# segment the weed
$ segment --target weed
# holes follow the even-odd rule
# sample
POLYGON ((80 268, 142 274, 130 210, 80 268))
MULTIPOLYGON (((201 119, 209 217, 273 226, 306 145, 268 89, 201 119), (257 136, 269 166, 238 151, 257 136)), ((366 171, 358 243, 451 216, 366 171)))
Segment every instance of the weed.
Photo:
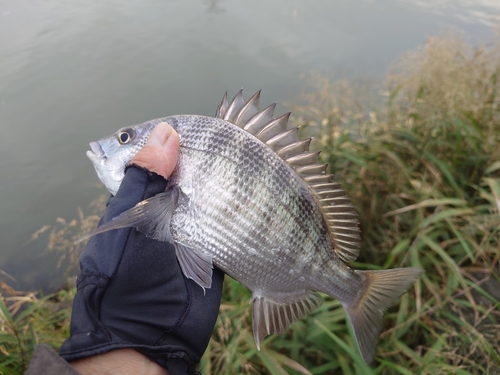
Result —
POLYGON ((74 290, 63 290, 51 295, 39 297, 34 292, 21 292, 13 290, 5 282, 0 282, 0 374, 13 375, 22 374, 27 368, 33 352, 38 342, 46 342, 57 350, 69 333, 70 308, 74 295, 74 290))

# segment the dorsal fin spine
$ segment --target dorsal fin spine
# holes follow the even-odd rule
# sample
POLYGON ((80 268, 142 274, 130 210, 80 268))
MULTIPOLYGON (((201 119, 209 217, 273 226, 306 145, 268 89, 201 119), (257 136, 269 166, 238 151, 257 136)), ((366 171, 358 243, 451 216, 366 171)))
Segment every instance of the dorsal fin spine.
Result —
POLYGON ((273 103, 263 110, 255 114, 248 122, 243 128, 243 129, 247 131, 253 135, 255 135, 267 125, 271 121, 274 119, 273 116, 276 104, 277 103, 273 103))
POLYGON ((311 164, 311 165, 300 167, 298 167, 294 170, 298 173, 302 175, 316 175, 325 174, 326 172, 327 164, 311 164))
POLYGON ((272 121, 266 126, 255 136, 265 143, 269 140, 283 132, 287 130, 287 126, 289 115, 290 117, 290 112, 289 112, 272 121))
POLYGON ((258 108, 259 106, 261 89, 252 96, 239 112, 236 116, 234 122, 237 125, 241 127, 245 125, 248 121, 250 119, 260 110, 258 108))
POLYGON ((242 95, 242 89, 240 89, 229 105, 225 114, 224 115, 224 120, 234 123, 234 120, 238 114, 245 104, 242 95))
POLYGON ((318 158, 320 153, 320 151, 315 151, 317 152, 304 152, 300 154, 293 156, 290 157, 286 159, 287 163, 291 165, 292 167, 295 166, 302 166, 306 165, 315 164, 318 162, 318 158))
POLYGON ((292 144, 298 141, 298 127, 287 129, 286 130, 276 135, 267 141, 266 144, 267 145, 274 150, 282 148, 287 145, 292 144))
POLYGON ((215 117, 223 119, 228 106, 227 97, 227 91, 226 91, 220 104, 217 108, 217 109, 215 117))
POLYGON ((276 151, 279 156, 283 159, 285 160, 290 157, 307 151, 309 150, 309 146, 311 141, 311 137, 307 139, 301 140, 293 144, 288 145, 276 151))

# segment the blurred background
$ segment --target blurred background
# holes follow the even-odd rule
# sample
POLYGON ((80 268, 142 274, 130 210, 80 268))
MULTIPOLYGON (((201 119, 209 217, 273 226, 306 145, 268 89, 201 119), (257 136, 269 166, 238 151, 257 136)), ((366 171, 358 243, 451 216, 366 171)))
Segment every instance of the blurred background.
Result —
POLYGON ((271 0, 261 1, 189 0, 68 1, 64 0, 0 0, 0 126, 2 137, 0 152, 0 268, 14 278, 8 282, 16 288, 56 290, 64 281, 63 271, 56 267, 57 259, 46 252, 47 236, 59 216, 69 221, 78 216, 78 206, 85 212, 93 200, 106 192, 85 154, 89 142, 102 138, 122 127, 154 118, 176 114, 194 114, 213 115, 226 89, 231 97, 242 87, 246 98, 262 88, 262 106, 278 101, 278 115, 288 110, 283 103, 298 103, 310 72, 337 77, 360 78, 374 82, 383 80, 392 61, 403 52, 423 45, 427 38, 451 29, 462 34, 467 42, 474 44, 493 36, 492 26, 499 20, 500 3, 494 1, 358 0, 271 0), (30 238, 40 229, 38 240, 30 238))

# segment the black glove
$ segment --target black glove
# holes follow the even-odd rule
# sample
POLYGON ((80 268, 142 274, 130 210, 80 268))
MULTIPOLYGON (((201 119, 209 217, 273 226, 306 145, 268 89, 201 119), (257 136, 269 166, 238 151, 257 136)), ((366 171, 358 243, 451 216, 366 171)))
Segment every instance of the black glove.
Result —
MULTIPOLYGON (((147 238, 134 228, 125 228, 96 235, 91 238, 80 256, 80 273, 77 280, 77 292, 74 300, 69 337, 60 348, 60 355, 68 361, 84 358, 121 348, 133 348, 169 371, 171 375, 194 373, 195 364, 199 362, 208 344, 219 310, 224 273, 214 268, 211 288, 205 291, 193 281, 185 278, 178 264, 172 245, 147 238)), ((127 168, 125 177, 117 194, 110 199, 100 224, 107 222, 139 202, 165 190, 166 180, 160 176, 134 166, 127 168)))

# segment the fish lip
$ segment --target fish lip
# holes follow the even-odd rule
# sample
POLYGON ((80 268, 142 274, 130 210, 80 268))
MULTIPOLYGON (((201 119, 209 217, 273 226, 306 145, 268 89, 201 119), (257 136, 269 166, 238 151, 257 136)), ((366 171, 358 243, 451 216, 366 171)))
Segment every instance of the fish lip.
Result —
POLYGON ((102 148, 98 142, 90 142, 89 144, 91 148, 91 150, 87 151, 87 156, 92 160, 101 160, 106 158, 105 153, 102 148))

